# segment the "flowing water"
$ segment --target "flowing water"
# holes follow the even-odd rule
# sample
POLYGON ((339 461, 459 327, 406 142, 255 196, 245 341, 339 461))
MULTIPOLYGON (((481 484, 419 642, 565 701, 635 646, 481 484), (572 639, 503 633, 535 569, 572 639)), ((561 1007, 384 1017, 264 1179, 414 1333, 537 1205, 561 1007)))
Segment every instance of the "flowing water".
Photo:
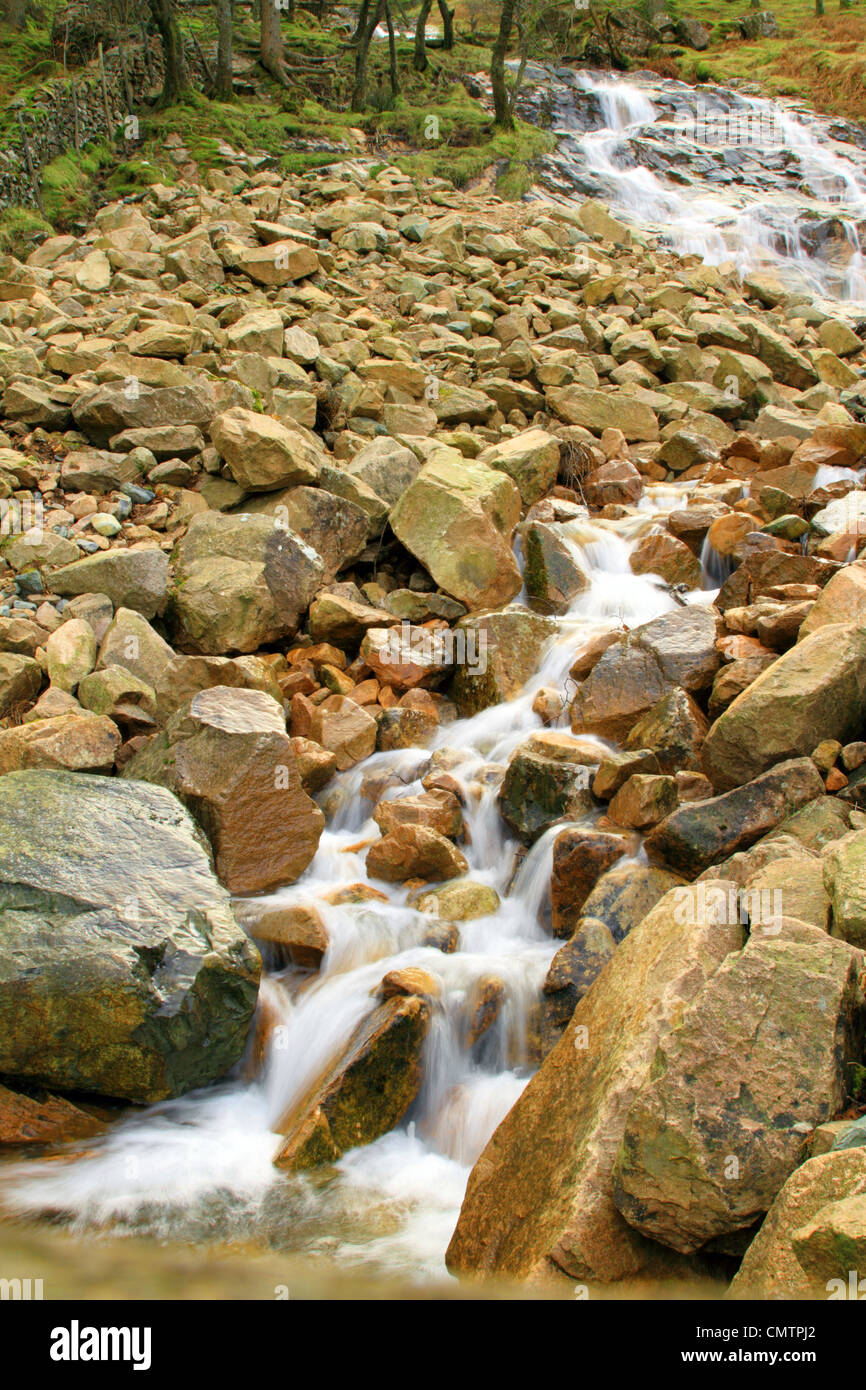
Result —
MULTIPOLYGON (((179 1241, 250 1240, 337 1264, 412 1279, 439 1279, 470 1167, 532 1073, 526 1045, 528 1016, 558 945, 548 927, 551 846, 561 824, 521 855, 497 811, 496 794, 508 757, 542 722, 531 706, 542 686, 563 688, 580 645, 613 625, 636 626, 673 608, 675 600, 660 579, 630 572, 629 551, 659 515, 685 502, 691 484, 648 486, 636 514, 618 521, 580 518, 556 526, 591 580, 558 623, 535 676, 517 699, 439 729, 431 748, 377 754, 330 784, 321 799, 329 820, 314 860, 299 882, 272 895, 274 902, 314 904, 325 921, 331 945, 314 977, 269 959, 260 1002, 274 1022, 262 1072, 136 1114, 72 1153, 6 1168, 5 1205, 18 1214, 55 1213, 82 1231, 103 1230, 179 1241), (434 976, 441 992, 425 1051, 422 1092, 403 1125, 374 1144, 349 1152, 332 1171, 288 1176, 272 1167, 278 1117, 303 1094, 372 1007, 371 995, 388 970, 417 966, 434 976), (366 883, 364 842, 376 839, 375 796, 417 793, 431 760, 449 770, 464 790, 469 877, 498 890, 502 906, 492 915, 460 924, 460 949, 449 955, 422 944, 433 918, 410 905, 405 887, 371 883, 388 900, 332 903, 324 898, 340 885, 366 883), (467 1009, 474 985, 491 974, 505 985, 505 1004, 480 1053, 466 1047, 467 1009), (380 784, 372 800, 363 794, 369 783, 380 784)), ((664 235, 677 250, 697 251, 708 261, 734 260, 744 271, 770 263, 800 275, 811 290, 849 300, 866 297, 859 237, 866 201, 862 153, 832 137, 829 124, 773 108, 785 147, 746 152, 763 172, 721 161, 682 135, 675 107, 696 113, 694 90, 648 75, 627 81, 559 70, 544 88, 560 138, 559 150, 545 162, 547 197, 602 196, 615 210, 664 235), (682 154, 671 157, 672 129, 682 154)), ((686 596, 687 602, 710 603, 725 574, 716 555, 704 554, 704 589, 686 596)), ((726 103, 738 112, 761 104, 727 93, 726 103)))

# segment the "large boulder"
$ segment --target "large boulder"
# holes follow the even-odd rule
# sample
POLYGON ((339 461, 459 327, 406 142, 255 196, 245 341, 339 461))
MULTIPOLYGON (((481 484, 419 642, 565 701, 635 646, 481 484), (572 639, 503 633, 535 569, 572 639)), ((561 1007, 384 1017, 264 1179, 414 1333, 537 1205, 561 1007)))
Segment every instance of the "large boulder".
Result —
POLYGON ((221 1076, 241 1058, 256 1004, 260 964, 257 952, 233 918, 227 893, 215 878, 206 840, 185 809, 167 789, 139 782, 42 770, 11 772, 2 778, 3 819, 0 828, 0 1073, 50 1087, 150 1103, 202 1086, 221 1076))
POLYGON ((240 407, 233 407, 215 418, 211 425, 211 439, 226 462, 233 479, 248 492, 262 492, 304 484, 315 483, 319 469, 326 457, 323 450, 309 442, 308 437, 283 425, 269 416, 240 407))
POLYGON ((851 943, 859 948, 866 949, 866 831, 861 830, 841 838, 828 849, 823 860, 823 880, 830 897, 833 935, 851 943))
POLYGON ((675 687, 694 693, 710 688, 721 660, 716 648, 718 616, 711 607, 690 606, 667 613, 625 634, 607 648, 577 692, 570 711, 574 732, 590 732, 619 741, 626 737, 639 718, 675 687))
POLYGON ((511 479, 498 471, 444 452, 433 456, 398 500, 389 519, 397 539, 425 566, 440 587, 473 610, 498 607, 515 597, 521 587, 521 576, 510 547, 511 536, 520 514, 520 494, 511 479))
POLYGON ((665 896, 629 934, 576 1009, 568 1028, 492 1137, 470 1175, 460 1217, 448 1251, 448 1267, 456 1274, 542 1279, 564 1274, 571 1279, 613 1281, 655 1268, 669 1269, 663 1250, 626 1225, 613 1203, 612 1172, 630 1108, 646 1080, 658 1043, 730 952, 740 948, 744 937, 738 924, 712 918, 683 931, 676 894, 697 892, 696 888, 677 889, 665 896))
POLYGON ((698 874, 731 855, 747 848, 800 807, 823 794, 824 787, 820 774, 811 759, 801 758, 782 763, 743 786, 707 800, 682 805, 653 828, 644 844, 651 860, 661 860, 675 869, 690 875, 698 874))
POLYGON ((172 600, 180 643, 205 654, 248 653, 295 632, 301 617, 323 580, 323 566, 320 557, 305 542, 267 516, 206 512, 195 517, 175 553, 175 570, 172 600))
POLYGON ((479 455, 479 462, 505 473, 516 483, 524 504, 531 505, 549 492, 557 478, 561 445, 560 440, 540 428, 533 428, 489 447, 479 455))
POLYGON ((629 1112, 614 1175, 615 1202, 633 1228, 685 1254, 697 1250, 709 1240, 748 1228, 765 1212, 799 1161, 803 1132, 834 1117, 846 1103, 852 1066, 859 1058, 866 1029, 866 1000, 861 979, 864 963, 862 953, 814 928, 785 918, 776 926, 752 935, 742 951, 727 958, 668 1035, 661 1039, 649 1076, 629 1112))
POLYGON ((856 624, 834 624, 819 628, 782 655, 741 693, 711 726, 702 749, 703 769, 718 790, 724 791, 747 782, 781 760, 808 755, 822 740, 836 739, 843 744, 861 735, 866 711, 866 629, 856 624))
POLYGON ((543 731, 533 735, 514 752, 499 790, 498 798, 500 813, 508 825, 524 843, 531 844, 557 821, 576 818, 594 808, 590 786, 602 752, 592 741, 576 739, 564 733, 543 731))
POLYGON ((296 880, 313 859, 324 824, 324 816, 302 787, 280 705, 270 695, 257 691, 217 686, 200 693, 172 716, 163 732, 154 737, 125 767, 124 776, 169 787, 191 810, 212 842, 218 875, 231 893, 263 893, 296 880))

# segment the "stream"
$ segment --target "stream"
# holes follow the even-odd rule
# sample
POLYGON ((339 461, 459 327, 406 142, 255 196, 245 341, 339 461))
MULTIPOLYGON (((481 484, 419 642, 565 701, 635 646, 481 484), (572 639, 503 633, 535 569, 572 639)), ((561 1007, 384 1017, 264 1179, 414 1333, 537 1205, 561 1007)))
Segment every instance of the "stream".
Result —
MULTIPOLYGON (((377 754, 332 781, 318 799, 329 819, 316 856, 300 880, 270 896, 274 902, 316 905, 331 941, 318 975, 290 969, 266 955, 261 1001, 275 1020, 263 1069, 254 1081, 237 1080, 140 1112, 68 1155, 6 1166, 5 1206, 19 1215, 54 1214, 78 1231, 147 1236, 174 1242, 248 1241, 373 1274, 413 1281, 440 1280, 470 1167, 532 1074, 526 1041, 528 1015, 558 947, 547 925, 552 847, 560 822, 523 856, 497 810, 496 792, 511 752, 543 723, 532 703, 541 686, 563 687, 580 646, 614 623, 635 627, 673 608, 674 600, 659 577, 631 574, 628 553, 660 515, 682 505, 695 484, 648 484, 634 515, 618 520, 574 519, 555 525, 591 582, 560 618, 537 672, 517 699, 440 728, 430 747, 377 754), (289 1176, 273 1168, 276 1118, 305 1091, 371 1008, 371 993, 388 970, 418 966, 434 977, 442 991, 425 1051, 423 1088, 404 1125, 324 1172, 289 1176), (460 947, 451 955, 421 944, 432 917, 408 904, 404 885, 369 884, 388 900, 333 904, 324 898, 339 885, 367 884, 362 842, 379 836, 364 787, 391 778, 386 795, 417 793, 432 761, 457 779, 463 792, 470 879, 497 889, 502 905, 494 915, 460 923, 460 947), (506 1001, 480 1053, 466 1047, 466 1003, 479 978, 493 974, 504 983, 506 1001)), ((695 89, 642 72, 625 79, 581 71, 530 68, 525 77, 524 114, 546 113, 559 138, 557 151, 544 159, 533 196, 604 199, 615 214, 710 264, 733 262, 741 273, 771 270, 808 294, 866 310, 866 271, 859 240, 866 221, 866 136, 859 128, 721 89, 695 89), (723 111, 766 135, 765 143, 707 143, 699 121, 723 111)), ((707 556, 703 588, 686 595, 687 603, 712 603, 719 578, 707 556)), ((835 470, 823 470, 815 485, 830 481, 835 470)))

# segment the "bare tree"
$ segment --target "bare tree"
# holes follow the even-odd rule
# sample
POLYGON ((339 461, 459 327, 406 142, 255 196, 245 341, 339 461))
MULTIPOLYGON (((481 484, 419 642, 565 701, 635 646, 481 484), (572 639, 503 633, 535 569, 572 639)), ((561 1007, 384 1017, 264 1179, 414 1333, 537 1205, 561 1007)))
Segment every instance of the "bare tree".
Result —
POLYGON ((500 18, 499 30, 492 50, 491 67, 491 78, 494 106, 494 125, 504 129, 513 129, 514 122, 505 79, 505 62, 515 17, 516 0, 503 0, 500 18))
POLYGON ((233 52, 233 11, 232 0, 216 0, 216 7, 218 31, 218 43, 217 64, 214 85, 214 95, 219 101, 230 102, 233 97, 232 62, 233 52))
POLYGON ((438 0, 438 5, 443 24, 443 43, 442 45, 445 50, 452 50, 454 42, 454 33, 453 24, 454 10, 448 8, 447 0, 438 0))
POLYGON ((413 66, 416 70, 421 72, 425 71, 428 65, 426 50, 426 26, 433 0, 422 0, 416 25, 414 45, 413 66))
POLYGON ((389 0, 385 0, 385 6, 384 11, 388 37, 389 51, 389 74, 392 97, 396 98, 400 91, 395 36, 389 0))
POLYGON ((289 85, 285 66, 282 35, 280 25, 280 10, 275 0, 261 0, 260 45, 260 60, 264 68, 282 85, 289 85))
POLYGON ((157 104, 164 107, 173 104, 190 90, 190 82, 183 50, 183 45, 173 0, 149 0, 150 9, 162 43, 164 73, 162 92, 157 104))
POLYGON ((367 76, 367 63, 370 43, 385 9, 385 0, 362 0, 362 5, 358 28, 360 32, 357 42, 355 58, 355 75, 351 103, 351 111, 363 111, 366 104, 367 76))

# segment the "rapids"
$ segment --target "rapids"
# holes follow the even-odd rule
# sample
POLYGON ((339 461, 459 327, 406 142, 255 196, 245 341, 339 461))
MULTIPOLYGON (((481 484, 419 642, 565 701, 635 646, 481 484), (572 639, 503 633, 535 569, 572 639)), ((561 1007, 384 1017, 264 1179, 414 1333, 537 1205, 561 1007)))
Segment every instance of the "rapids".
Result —
MULTIPOLYGON (((531 1075, 525 1044, 527 1014, 558 946, 546 926, 552 842, 562 825, 544 835, 514 868, 518 847, 497 813, 496 788, 513 749, 542 723, 531 707, 541 686, 563 686, 579 646, 612 621, 632 628, 673 608, 674 600, 659 578, 631 574, 628 552, 657 516, 684 502, 690 485, 649 485, 635 515, 619 521, 580 519, 556 526, 592 582, 560 619, 537 672, 518 699, 440 728, 432 748, 377 754, 332 782, 319 799, 329 819, 316 856, 303 878, 272 896, 282 902, 315 903, 325 922, 331 942, 317 977, 290 971, 267 956, 261 998, 276 1019, 262 1073, 151 1108, 115 1125, 107 1134, 55 1159, 7 1165, 4 1205, 20 1215, 57 1214, 78 1230, 147 1235, 177 1241, 250 1240, 340 1264, 417 1280, 443 1278, 445 1249, 455 1224, 469 1169, 531 1075), (405 1124, 372 1145, 354 1150, 327 1174, 288 1176, 273 1168, 276 1120, 342 1046, 370 1006, 371 992, 388 970, 419 965, 438 980, 442 998, 426 1045, 423 1089, 405 1124), (464 788, 470 878, 495 887, 503 898, 496 914, 461 924, 460 949, 450 956, 420 944, 431 919, 408 904, 405 887, 373 883, 389 901, 327 904, 322 895, 339 885, 366 881, 364 855, 355 845, 378 834, 361 781, 391 772, 400 794, 416 792, 432 753, 452 750, 448 767, 464 788), (474 982, 491 973, 506 986, 506 1003, 479 1061, 465 1046, 464 1005, 474 982)), ((599 195, 615 213, 710 263, 733 261, 743 273, 766 268, 798 278, 806 292, 856 304, 866 298, 866 274, 859 240, 866 221, 866 157, 850 127, 732 92, 701 91, 645 73, 620 78, 558 68, 553 74, 529 65, 522 107, 532 116, 544 107, 560 144, 544 161, 535 195, 575 200, 599 195), (700 130, 700 100, 710 109, 764 117, 765 143, 707 143, 700 130)), ((686 596, 688 602, 710 603, 725 572, 716 554, 704 554, 704 589, 686 596)))

